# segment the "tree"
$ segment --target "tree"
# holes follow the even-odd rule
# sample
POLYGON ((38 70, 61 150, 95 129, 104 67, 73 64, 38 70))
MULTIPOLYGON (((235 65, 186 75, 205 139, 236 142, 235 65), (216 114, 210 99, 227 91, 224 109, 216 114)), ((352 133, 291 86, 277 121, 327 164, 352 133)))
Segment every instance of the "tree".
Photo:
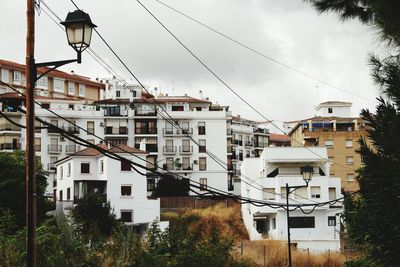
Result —
MULTIPOLYGON (((374 115, 368 110, 362 110, 361 117, 366 121, 368 128, 368 137, 373 146, 368 145, 366 139, 359 140, 360 146, 359 151, 365 165, 359 171, 358 180, 360 188, 359 194, 352 198, 346 200, 345 207, 345 218, 350 240, 353 244, 357 246, 365 253, 370 265, 383 266, 398 266, 400 261, 400 141, 400 57, 399 53, 400 43, 400 17, 398 13, 400 6, 397 0, 308 0, 321 12, 333 11, 339 14, 342 20, 357 18, 363 23, 371 26, 377 31, 383 42, 387 44, 387 52, 391 55, 381 60, 374 55, 370 55, 370 64, 372 68, 372 77, 383 93, 374 115)), ((367 265, 364 261, 363 266, 367 265)))
POLYGON ((188 196, 189 194, 190 187, 189 182, 189 180, 185 179, 179 179, 170 175, 165 175, 159 179, 156 186, 155 190, 153 192, 153 196, 159 197, 168 196, 188 196))
MULTIPOLYGON (((25 163, 26 155, 24 151, 16 151, 12 153, 0 153, 0 217, 5 216, 8 214, 13 218, 13 224, 16 226, 14 230, 22 229, 25 224, 25 213, 26 181, 25 176, 26 170, 25 163)), ((47 184, 46 172, 43 170, 42 165, 39 160, 36 160, 36 170, 37 184, 36 188, 37 200, 37 217, 38 225, 46 216, 46 212, 51 209, 49 203, 44 195, 47 184)))

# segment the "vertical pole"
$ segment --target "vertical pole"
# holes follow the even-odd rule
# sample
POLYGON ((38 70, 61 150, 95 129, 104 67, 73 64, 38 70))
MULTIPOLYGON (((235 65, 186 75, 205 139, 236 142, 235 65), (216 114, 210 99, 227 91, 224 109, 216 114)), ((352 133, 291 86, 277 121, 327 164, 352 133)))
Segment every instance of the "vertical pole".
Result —
POLYGON ((288 266, 291 267, 292 267, 291 256, 291 245, 290 234, 289 217, 289 187, 287 182, 286 184, 286 199, 287 217, 287 225, 288 243, 288 266))
POLYGON ((35 234, 36 226, 36 188, 35 165, 34 136, 34 90, 36 79, 36 71, 34 55, 35 31, 35 19, 34 0, 27 0, 27 24, 26 47, 26 117, 26 223, 27 227, 26 244, 26 262, 28 267, 36 267, 36 238, 35 234))

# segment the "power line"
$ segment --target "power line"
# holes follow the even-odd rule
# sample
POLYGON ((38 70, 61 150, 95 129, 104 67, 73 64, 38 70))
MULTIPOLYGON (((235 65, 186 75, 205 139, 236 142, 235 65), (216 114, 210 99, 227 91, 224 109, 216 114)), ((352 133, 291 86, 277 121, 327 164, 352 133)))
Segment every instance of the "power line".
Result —
MULTIPOLYGON (((254 107, 246 100, 241 96, 230 86, 219 76, 209 67, 187 46, 167 27, 142 3, 138 0, 136 1, 156 20, 158 24, 159 24, 190 54, 209 72, 220 82, 243 102, 255 112, 267 121, 271 121, 270 122, 273 126, 287 136, 293 141, 302 146, 304 145, 290 136, 283 130, 270 120, 264 115, 254 107)), ((304 147, 313 154, 329 162, 335 163, 331 160, 320 155, 307 147, 304 147)), ((336 163, 339 166, 353 171, 353 169, 343 165, 336 163)))
POLYGON ((175 12, 198 24, 227 39, 248 50, 263 58, 275 63, 289 70, 318 82, 326 85, 330 87, 352 95, 373 103, 375 103, 375 101, 360 95, 354 93, 348 90, 339 87, 323 80, 300 70, 289 65, 279 60, 267 55, 266 54, 255 49, 244 43, 239 41, 228 35, 196 19, 163 2, 159 0, 154 0, 162 5, 175 12))

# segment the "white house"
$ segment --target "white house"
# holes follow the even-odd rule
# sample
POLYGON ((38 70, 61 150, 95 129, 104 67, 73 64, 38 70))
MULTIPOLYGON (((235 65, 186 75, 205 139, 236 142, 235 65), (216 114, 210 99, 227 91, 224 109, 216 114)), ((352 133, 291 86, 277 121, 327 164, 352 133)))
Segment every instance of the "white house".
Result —
MULTIPOLYGON (((254 179, 252 185, 242 184, 242 196, 265 201, 272 203, 286 204, 286 183, 290 186, 298 186, 305 185, 301 171, 302 167, 309 166, 313 167, 313 178, 307 187, 297 189, 289 195, 289 204, 319 203, 337 199, 342 197, 341 191, 340 178, 329 177, 329 165, 326 148, 318 147, 269 147, 264 149, 260 158, 249 158, 244 160, 241 169, 242 174, 254 179)), ((291 238, 292 243, 297 245, 297 248, 308 249, 318 252, 328 250, 334 251, 340 249, 340 240, 339 236, 340 224, 338 214, 343 211, 341 203, 318 207, 311 212, 311 207, 303 207, 304 212, 311 214, 305 214, 298 209, 290 212, 291 238)), ((242 214, 245 225, 251 239, 255 240, 265 238, 287 240, 287 216, 285 208, 272 208, 268 206, 259 207, 249 204, 242 204, 242 214)))
MULTIPOLYGON (((100 194, 104 194, 106 198, 111 204, 113 211, 117 219, 121 218, 125 223, 137 225, 142 230, 146 230, 149 224, 160 216, 160 204, 159 199, 152 199, 147 196, 147 181, 146 176, 133 169, 129 161, 120 161, 105 156, 93 148, 86 148, 54 163, 57 170, 57 208, 64 208, 73 205, 74 200, 79 199, 89 193, 100 194)), ((109 148, 104 145, 100 145, 105 149, 137 163, 142 164, 146 158, 147 152, 141 151, 132 147, 124 146, 109 148)), ((138 169, 140 172, 144 169, 138 169)))

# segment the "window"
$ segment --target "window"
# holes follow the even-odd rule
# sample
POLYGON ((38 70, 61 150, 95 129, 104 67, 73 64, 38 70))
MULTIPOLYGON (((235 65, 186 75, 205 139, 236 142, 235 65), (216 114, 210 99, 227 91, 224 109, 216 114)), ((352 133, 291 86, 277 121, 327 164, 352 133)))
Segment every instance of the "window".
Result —
POLYGON ((136 98, 137 94, 137 93, 134 89, 132 92, 132 97, 135 98, 136 98))
POLYGON ((104 160, 101 160, 100 163, 100 173, 103 173, 104 171, 104 160))
POLYGON ((300 188, 299 188, 292 193, 294 193, 294 197, 298 199, 306 199, 307 197, 307 187, 302 187, 300 188))
POLYGON ((67 166, 67 175, 68 177, 71 176, 71 163, 68 163, 67 166))
POLYGON ((333 145, 333 140, 325 140, 325 147, 330 148, 332 148, 334 144, 333 145))
POLYGON ((266 200, 274 200, 275 198, 275 188, 263 188, 263 199, 266 200))
POLYGON ((200 178, 199 183, 200 181, 200 190, 203 191, 207 189, 207 178, 200 178))
POLYGON ((132 210, 121 210, 121 220, 124 222, 132 222, 133 220, 133 214, 132 210))
POLYGON ((70 188, 67 188, 67 200, 68 200, 72 199, 70 197, 70 188))
POLYGON ((19 71, 14 71, 13 76, 13 83, 16 84, 20 84, 21 82, 21 72, 19 71))
POLYGON ((170 157, 166 158, 166 166, 167 170, 173 170, 174 162, 174 158, 170 157))
POLYGON ((68 94, 70 95, 74 95, 75 93, 75 83, 73 82, 68 82, 68 94))
POLYGON ((188 139, 183 139, 182 142, 182 152, 191 152, 190 140, 188 139))
POLYGON ((312 186, 310 187, 311 191, 311 198, 321 198, 321 194, 320 190, 321 192, 320 186, 312 186))
POLYGON ((79 96, 85 96, 85 85, 83 84, 79 84, 79 96))
POLYGON ((206 170, 207 166, 206 165, 206 157, 200 157, 199 160, 199 170, 202 171, 206 170))
POLYGON ((41 77, 37 82, 37 86, 41 88, 47 89, 48 83, 48 78, 45 76, 41 77))
POLYGON ((330 164, 330 166, 333 166, 334 164, 334 157, 328 157, 328 160, 330 164))
POLYGON ((60 169, 60 179, 63 179, 64 174, 63 171, 63 166, 61 166, 60 169))
POLYGON ((1 80, 4 82, 8 83, 9 81, 9 70, 7 69, 2 69, 1 72, 1 80))
POLYGON ((336 226, 336 217, 334 216, 328 216, 328 226, 336 226))
POLYGON ((147 191, 150 192, 154 191, 154 190, 156 186, 156 179, 152 178, 148 178, 147 181, 147 191))
POLYGON ((184 106, 172 106, 172 111, 184 111, 184 106))
POLYGON ((74 110, 74 105, 72 104, 71 103, 68 107, 69 110, 74 110))
POLYGON ((34 140, 35 144, 35 151, 41 151, 41 138, 35 138, 35 142, 34 140))
POLYGON ((352 139, 346 139, 345 144, 346 148, 352 148, 353 147, 353 143, 352 139))
POLYGON ((276 229, 276 218, 272 218, 272 224, 271 225, 272 229, 276 229))
POLYGON ((206 133, 206 127, 205 122, 198 122, 198 135, 205 135, 206 133))
POLYGON ((89 174, 90 172, 90 163, 81 163, 81 173, 84 174, 89 174))
POLYGON ((332 187, 333 188, 329 188, 329 200, 333 200, 336 199, 336 188, 332 187))
POLYGON ((63 192, 61 189, 59 192, 59 201, 63 201, 63 192))
POLYGON ((333 113, 333 108, 328 108, 328 112, 329 114, 333 113))
POLYGON ((281 199, 286 199, 286 187, 281 187, 280 193, 281 191, 280 196, 281 194, 281 199))
POLYGON ((173 143, 173 139, 167 139, 166 141, 165 152, 176 152, 176 148, 173 143))
POLYGON ((132 185, 121 185, 121 196, 131 196, 132 194, 132 185))
POLYGON ((59 92, 64 92, 64 80, 59 79, 55 78, 54 79, 54 91, 59 92))
POLYGON ((190 163, 190 158, 188 157, 182 157, 182 169, 185 170, 190 170, 192 169, 190 163))
POLYGON ((315 228, 315 217, 289 217, 289 227, 292 228, 315 228))
POLYGON ((122 160, 121 163, 121 171, 131 171, 131 164, 129 160, 122 160))
POLYGON ((121 97, 121 91, 117 90, 116 93, 116 97, 119 98, 121 97))
POLYGON ((354 179, 354 174, 352 173, 348 173, 347 176, 347 180, 348 182, 352 182, 356 179, 354 179))
POLYGON ((346 160, 347 165, 353 165, 354 163, 354 161, 353 156, 348 156, 347 155, 346 160))
POLYGON ((94 121, 87 121, 87 128, 88 134, 92 134, 93 135, 95 134, 94 121))
POLYGON ((199 142, 199 153, 206 153, 206 140, 204 139, 200 139, 199 142))

